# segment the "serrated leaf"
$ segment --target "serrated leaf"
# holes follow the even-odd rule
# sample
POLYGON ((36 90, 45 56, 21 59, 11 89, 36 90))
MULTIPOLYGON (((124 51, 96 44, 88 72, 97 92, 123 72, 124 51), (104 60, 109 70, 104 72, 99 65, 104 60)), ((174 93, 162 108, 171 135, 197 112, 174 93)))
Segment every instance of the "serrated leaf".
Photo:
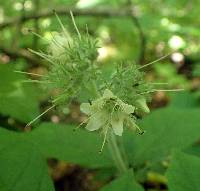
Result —
POLYGON ((0 153, 1 151, 0 160, 0 185, 1 191, 19 191, 23 190, 30 191, 54 191, 53 184, 48 174, 47 164, 38 149, 25 138, 25 134, 20 134, 13 132, 0 128, 0 153))
POLYGON ((136 182, 134 178, 133 173, 130 169, 127 173, 113 181, 109 184, 105 186, 101 189, 99 190, 102 191, 144 191, 144 189, 136 182))
POLYGON ((200 174, 200 159, 197 157, 190 155, 185 154, 180 152, 175 152, 173 155, 170 166, 169 167, 166 174, 168 179, 168 183, 169 191, 198 191, 200 190, 199 186, 200 174))

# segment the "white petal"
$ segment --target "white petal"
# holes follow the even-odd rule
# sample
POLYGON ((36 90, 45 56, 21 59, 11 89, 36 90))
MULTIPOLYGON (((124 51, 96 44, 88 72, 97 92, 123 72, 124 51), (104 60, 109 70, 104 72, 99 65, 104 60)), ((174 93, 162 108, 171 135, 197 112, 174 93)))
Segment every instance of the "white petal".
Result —
POLYGON ((84 113, 88 115, 92 114, 91 113, 91 105, 88 103, 82 103, 80 106, 80 110, 84 113))
POLYGON ((102 127, 105 123, 105 114, 102 112, 96 112, 98 113, 94 114, 91 116, 87 125, 85 128, 90 131, 94 131, 97 130, 102 127))
POLYGON ((118 118, 114 117, 113 117, 111 121, 111 123, 114 133, 119 136, 122 136, 123 130, 123 121, 124 121, 123 117, 118 118))
POLYGON ((104 100, 100 98, 101 99, 96 100, 92 102, 92 111, 94 112, 102 109, 102 108, 104 104, 104 100))

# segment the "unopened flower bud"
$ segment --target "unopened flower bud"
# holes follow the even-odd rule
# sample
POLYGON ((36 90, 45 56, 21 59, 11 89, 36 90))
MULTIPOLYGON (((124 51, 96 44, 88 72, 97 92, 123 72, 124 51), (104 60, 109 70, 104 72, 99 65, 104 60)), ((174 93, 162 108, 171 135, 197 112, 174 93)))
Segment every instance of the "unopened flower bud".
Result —
POLYGON ((141 114, 141 115, 149 113, 150 111, 149 107, 147 106, 146 99, 143 97, 139 98, 137 101, 136 99, 135 105, 139 114, 141 114))

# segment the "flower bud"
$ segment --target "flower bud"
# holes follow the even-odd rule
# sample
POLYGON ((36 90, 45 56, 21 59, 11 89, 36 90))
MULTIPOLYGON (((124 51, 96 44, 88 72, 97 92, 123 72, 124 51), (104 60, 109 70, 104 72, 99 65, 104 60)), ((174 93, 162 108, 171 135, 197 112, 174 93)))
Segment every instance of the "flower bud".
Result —
POLYGON ((137 112, 142 115, 145 114, 149 113, 150 111, 149 107, 147 106, 146 99, 144 97, 140 97, 142 98, 137 99, 135 103, 136 109, 137 107, 137 112))

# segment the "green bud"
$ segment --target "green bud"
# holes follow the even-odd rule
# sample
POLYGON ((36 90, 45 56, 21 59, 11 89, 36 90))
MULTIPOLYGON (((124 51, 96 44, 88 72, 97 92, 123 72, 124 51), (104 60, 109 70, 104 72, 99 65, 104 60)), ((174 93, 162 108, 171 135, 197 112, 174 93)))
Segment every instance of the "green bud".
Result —
POLYGON ((137 99, 135 103, 136 109, 137 107, 137 112, 140 114, 146 114, 150 112, 150 110, 148 106, 147 107, 146 99, 144 97, 140 97, 142 98, 137 99))

